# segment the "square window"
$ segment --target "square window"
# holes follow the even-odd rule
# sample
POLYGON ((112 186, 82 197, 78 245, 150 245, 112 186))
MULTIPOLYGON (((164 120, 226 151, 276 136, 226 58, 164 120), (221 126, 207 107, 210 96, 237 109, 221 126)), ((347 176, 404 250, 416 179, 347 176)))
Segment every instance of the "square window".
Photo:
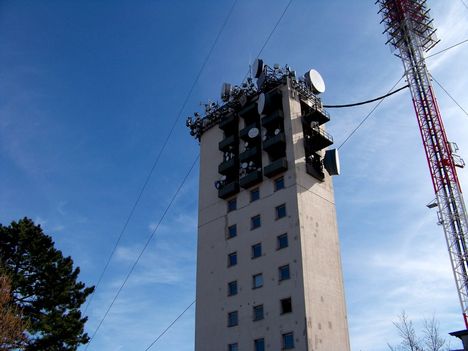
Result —
POLYGON ((227 237, 228 239, 233 238, 237 236, 237 228, 236 224, 232 225, 228 227, 227 237))
POLYGON ((283 189, 285 186, 284 181, 284 177, 280 177, 274 180, 274 191, 277 191, 283 189))
POLYGON ((251 230, 253 230, 260 227, 261 225, 261 219, 260 215, 256 215, 256 216, 251 217, 251 230))
POLYGON ((238 311, 228 312, 228 327, 238 326, 238 311))
POLYGON ((260 193, 259 188, 256 188, 250 191, 250 202, 255 202, 253 201, 259 200, 260 196, 260 193))
POLYGON ((228 199, 227 206, 227 211, 229 212, 233 211, 237 209, 237 198, 233 198, 229 200, 228 199))
POLYGON ((282 348, 285 349, 293 349, 294 347, 294 337, 292 332, 288 333, 282 334, 282 348))
POLYGON ((258 305, 253 307, 253 321, 256 321, 264 319, 264 312, 263 305, 258 305))
POLYGON ((279 274, 279 281, 290 279, 290 273, 289 264, 287 265, 285 265, 278 268, 279 274))
POLYGON ((237 252, 233 252, 228 255, 228 267, 237 265, 237 252))
POLYGON ((253 275, 253 289, 255 289, 259 288, 263 286, 263 277, 262 273, 258 273, 260 274, 253 275))
POLYGON ((283 234, 278 236, 277 239, 277 246, 278 250, 281 249, 288 247, 288 238, 287 233, 285 233, 283 234))
POLYGON ((238 351, 238 343, 232 343, 228 345, 228 351, 238 351))
POLYGON ((276 215, 276 219, 280 219, 286 216, 286 206, 287 205, 283 204, 278 206, 275 208, 276 215))
POLYGON ((287 298, 280 300, 281 306, 281 314, 291 313, 292 311, 292 302, 290 297, 288 298, 287 298))
POLYGON ((254 350, 257 351, 264 351, 265 349, 265 343, 264 338, 261 338, 254 340, 254 350))
POLYGON ((237 281, 233 281, 228 283, 228 296, 232 296, 237 295, 238 291, 238 288, 237 281))
POLYGON ((252 246, 252 259, 260 257, 262 254, 262 248, 261 243, 259 243, 252 246))

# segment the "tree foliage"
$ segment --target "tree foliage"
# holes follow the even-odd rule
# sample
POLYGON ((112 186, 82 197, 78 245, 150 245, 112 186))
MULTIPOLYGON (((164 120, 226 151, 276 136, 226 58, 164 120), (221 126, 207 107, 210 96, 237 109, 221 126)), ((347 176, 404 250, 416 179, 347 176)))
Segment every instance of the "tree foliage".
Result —
POLYGON ((422 337, 418 337, 412 321, 408 319, 408 317, 404 311, 399 315, 398 321, 393 323, 396 328, 401 339, 400 345, 395 346, 388 344, 389 349, 392 351, 443 351, 448 350, 449 347, 444 347, 446 343, 444 339, 440 336, 439 325, 437 321, 434 317, 430 320, 424 319, 423 335, 422 337))
POLYGON ((5 351, 22 349, 25 344, 26 338, 25 334, 26 324, 22 319, 22 317, 17 307, 12 302, 10 279, 0 270, 0 351, 5 351))
POLYGON ((60 351, 77 350, 78 345, 89 342, 89 337, 84 331, 84 325, 87 319, 81 315, 80 307, 85 301, 87 296, 93 292, 94 287, 87 287, 81 282, 77 281, 79 273, 79 268, 73 268, 73 260, 69 257, 64 257, 60 251, 54 248, 54 243, 49 235, 44 234, 40 225, 35 225, 32 220, 25 218, 8 226, 0 226, 0 261, 11 279, 11 290, 12 301, 22 311, 24 318, 28 323, 28 337, 26 351, 60 351))

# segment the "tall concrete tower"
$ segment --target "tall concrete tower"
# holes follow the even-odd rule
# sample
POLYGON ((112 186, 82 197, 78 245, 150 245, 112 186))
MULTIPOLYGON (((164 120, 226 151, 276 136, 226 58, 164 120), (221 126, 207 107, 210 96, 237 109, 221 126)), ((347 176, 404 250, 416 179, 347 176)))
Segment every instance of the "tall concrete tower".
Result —
POLYGON ((213 102, 206 105, 206 115, 188 119, 187 124, 192 134, 200 140, 200 172, 195 351, 254 351, 290 349, 304 351, 345 351, 350 350, 333 189, 331 176, 340 173, 336 150, 324 150, 333 143, 332 137, 324 131, 323 124, 330 120, 317 95, 324 91, 325 86, 318 72, 312 70, 300 79, 287 66, 283 68, 276 65, 272 68, 257 59, 253 66, 253 74, 257 81, 255 86, 251 77, 241 86, 222 85, 222 105, 213 102))

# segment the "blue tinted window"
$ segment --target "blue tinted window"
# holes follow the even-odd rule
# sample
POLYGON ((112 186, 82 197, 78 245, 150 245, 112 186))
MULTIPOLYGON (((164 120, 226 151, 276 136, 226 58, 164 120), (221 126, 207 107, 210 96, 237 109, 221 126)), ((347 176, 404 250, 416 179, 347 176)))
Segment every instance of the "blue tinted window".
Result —
POLYGON ((259 199, 260 197, 260 193, 259 188, 256 188, 250 191, 250 202, 253 202, 259 199))
POLYGON ((238 344, 236 343, 231 343, 233 344, 229 344, 228 347, 228 351, 238 351, 238 344))
POLYGON ((264 312, 263 305, 258 305, 253 307, 253 320, 256 321, 264 319, 264 312))
POLYGON ((277 247, 278 249, 282 249, 288 247, 288 237, 286 233, 285 234, 279 235, 277 238, 277 247))
POLYGON ((253 276, 253 289, 259 288, 263 286, 263 275, 261 273, 253 276))
POLYGON ((236 237, 237 235, 237 228, 236 224, 229 226, 228 229, 227 237, 230 238, 236 237))
POLYGON ((255 351, 264 351, 265 349, 265 345, 264 338, 259 338, 261 339, 256 339, 254 342, 254 347, 255 351))
POLYGON ((237 294, 238 292, 238 290, 237 281, 233 281, 228 283, 228 296, 232 296, 237 294))
POLYGON ((256 258, 261 256, 262 254, 262 248, 261 243, 259 243, 252 246, 252 258, 256 258))
POLYGON ((284 204, 277 206, 275 210, 276 212, 276 219, 278 219, 282 218, 286 216, 286 205, 284 204))
POLYGON ((228 255, 228 266, 233 266, 237 264, 237 252, 234 252, 228 255))
POLYGON ((274 190, 277 191, 283 189, 285 186, 284 181, 284 177, 281 177, 274 180, 274 190))
POLYGON ((294 347, 294 337, 292 332, 290 332, 282 335, 283 343, 283 349, 293 349, 294 347))
POLYGON ((258 228, 261 226, 261 219, 260 215, 255 215, 257 216, 251 217, 251 230, 258 228))
POLYGON ((290 279, 290 272, 289 265, 286 265, 279 267, 279 281, 290 279))
POLYGON ((228 212, 229 212, 233 211, 237 209, 237 198, 233 198, 233 199, 228 200, 227 204, 227 208, 228 212))
POLYGON ((233 312, 228 313, 228 327, 238 326, 238 313, 237 311, 233 311, 233 312))

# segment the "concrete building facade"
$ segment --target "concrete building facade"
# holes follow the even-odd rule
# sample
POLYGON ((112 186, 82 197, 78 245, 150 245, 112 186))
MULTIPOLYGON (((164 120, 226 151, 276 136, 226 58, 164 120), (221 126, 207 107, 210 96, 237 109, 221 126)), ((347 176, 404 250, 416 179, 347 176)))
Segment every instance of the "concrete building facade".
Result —
MULTIPOLYGON (((202 122, 200 137, 200 176, 196 304, 196 351, 251 351, 274 350, 345 351, 350 350, 333 189, 331 177, 323 166, 324 148, 333 142, 322 126, 328 119, 318 98, 308 91, 286 70, 270 82, 259 84, 259 88, 217 113, 215 123, 202 122)), ((262 65, 260 79, 268 77, 268 67, 262 65)))

